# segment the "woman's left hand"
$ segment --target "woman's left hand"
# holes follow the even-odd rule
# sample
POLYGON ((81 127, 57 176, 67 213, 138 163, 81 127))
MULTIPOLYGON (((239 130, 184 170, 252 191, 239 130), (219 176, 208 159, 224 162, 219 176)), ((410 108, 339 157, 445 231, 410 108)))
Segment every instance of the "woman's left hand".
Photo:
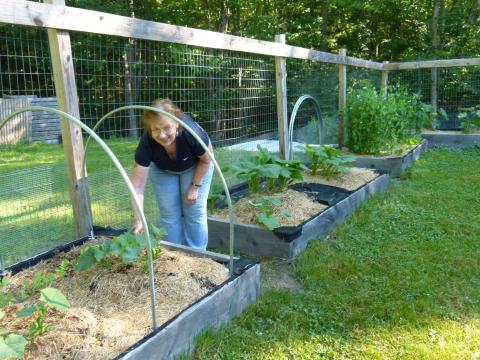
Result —
POLYGON ((199 188, 193 185, 191 185, 187 191, 185 196, 184 203, 187 204, 194 204, 198 198, 199 190, 199 188))

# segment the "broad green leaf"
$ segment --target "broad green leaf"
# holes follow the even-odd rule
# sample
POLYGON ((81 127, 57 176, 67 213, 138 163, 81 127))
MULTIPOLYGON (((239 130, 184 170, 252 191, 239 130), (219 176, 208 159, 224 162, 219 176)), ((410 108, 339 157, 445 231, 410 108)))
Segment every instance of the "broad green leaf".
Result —
POLYGON ((278 227, 279 227, 280 224, 278 218, 275 216, 269 216, 263 213, 258 214, 258 218, 259 222, 266 226, 269 230, 272 230, 278 227))
POLYGON ((120 244, 116 241, 112 241, 111 245, 110 246, 110 253, 114 255, 120 255, 122 251, 122 248, 120 244))
POLYGON ((8 334, 8 331, 4 328, 0 328, 0 336, 2 336, 8 334))
POLYGON ((24 358, 24 350, 27 343, 26 339, 22 336, 17 334, 9 334, 6 338, 0 337, 0 359, 17 358, 24 358))
MULTIPOLYGON (((163 239, 166 235, 167 233, 165 229, 156 227, 155 225, 151 224, 150 225, 150 229, 154 237, 159 241, 163 239)), ((219 200, 222 195, 221 194, 217 194, 219 200)))
POLYGON ((45 302, 48 306, 53 307, 61 311, 65 311, 70 308, 70 304, 63 293, 59 290, 55 288, 46 288, 41 290, 40 302, 41 301, 45 302))
POLYGON ((106 257, 107 254, 108 253, 99 247, 94 247, 93 250, 93 252, 96 262, 99 262, 106 257))
POLYGON ((13 298, 13 294, 9 292, 5 294, 0 294, 0 308, 2 308, 8 305, 13 298))
POLYGON ((74 270, 77 271, 83 271, 95 266, 96 263, 95 252, 92 247, 90 247, 85 250, 80 256, 78 263, 74 266, 74 270))
POLYGON ((141 252, 141 249, 139 248, 127 248, 123 254, 122 255, 122 260, 126 263, 132 263, 138 260, 140 256, 141 252))
POLYGON ((35 306, 31 306, 33 307, 26 307, 16 313, 17 317, 21 317, 21 318, 30 316, 32 314, 36 311, 37 307, 35 306))

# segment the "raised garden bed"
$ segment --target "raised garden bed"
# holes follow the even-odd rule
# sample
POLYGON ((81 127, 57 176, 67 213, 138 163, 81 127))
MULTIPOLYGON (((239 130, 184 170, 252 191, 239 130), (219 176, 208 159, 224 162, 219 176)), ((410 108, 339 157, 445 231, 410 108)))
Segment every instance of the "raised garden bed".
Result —
POLYGON ((419 159, 421 155, 427 151, 429 142, 424 139, 421 143, 402 155, 379 156, 369 155, 360 155, 354 154, 356 159, 353 165, 358 167, 374 169, 394 175, 400 175, 415 161, 419 159))
POLYGON ((421 136, 428 141, 429 146, 434 147, 461 148, 467 148, 476 146, 480 146, 480 132, 466 134, 461 131, 443 131, 438 130, 434 131, 424 131, 421 136))
MULTIPOLYGON (((298 255, 308 244, 312 240, 324 235, 347 217, 367 198, 376 193, 384 190, 389 184, 389 175, 377 173, 373 179, 369 179, 362 184, 354 184, 349 190, 344 187, 332 186, 333 181, 323 181, 323 183, 312 183, 313 178, 305 177, 304 182, 297 182, 289 186, 290 190, 297 191, 298 197, 306 195, 322 205, 322 209, 306 220, 294 226, 281 226, 271 231, 262 226, 237 222, 235 224, 235 251, 250 255, 279 257, 284 258, 292 258, 298 255)), ((209 216, 208 220, 209 226, 209 247, 217 249, 228 249, 228 243, 222 234, 228 231, 229 222, 224 218, 209 216)), ((237 199, 244 197, 247 191, 245 183, 231 189, 232 198, 237 199)), ((348 175, 339 175, 342 185, 347 186, 348 175)), ((358 178, 358 174, 355 174, 355 170, 351 170, 351 174, 358 178)))
MULTIPOLYGON (((141 266, 116 263, 109 267, 99 267, 79 272, 70 271, 61 279, 54 281, 53 286, 63 292, 72 306, 65 313, 49 308, 47 321, 54 325, 53 329, 31 341, 25 349, 25 359, 63 359, 67 358, 96 359, 164 359, 175 358, 194 349, 196 336, 211 327, 218 327, 232 317, 241 313, 256 299, 259 293, 259 264, 246 260, 236 259, 234 265, 234 276, 228 277, 228 256, 209 252, 202 252, 162 241, 162 252, 155 262, 155 269, 158 328, 152 332, 148 277, 141 266)), ((65 259, 72 259, 80 252, 77 247, 67 252, 54 251, 11 267, 10 287, 20 289, 24 281, 40 271, 52 271, 65 259)), ((10 332, 23 333, 26 319, 15 319, 15 313, 26 304, 13 303, 2 309, 8 314, 0 321, 10 332), (7 317, 12 320, 6 324, 7 317)))

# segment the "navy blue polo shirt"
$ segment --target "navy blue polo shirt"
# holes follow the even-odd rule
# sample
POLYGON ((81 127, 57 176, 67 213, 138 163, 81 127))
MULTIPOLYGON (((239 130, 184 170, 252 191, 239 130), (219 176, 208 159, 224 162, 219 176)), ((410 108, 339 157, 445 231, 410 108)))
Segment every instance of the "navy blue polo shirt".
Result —
MULTIPOLYGON (((159 169, 166 170, 180 172, 188 169, 195 165, 198 161, 198 157, 202 155, 206 152, 193 136, 187 130, 183 129, 176 137, 176 160, 170 159, 164 147, 153 139, 146 130, 141 138, 135 153, 135 162, 141 166, 148 167, 152 161, 159 169)), ((209 138, 205 130, 188 115, 185 113, 182 119, 204 142, 207 146, 209 143, 209 138)))

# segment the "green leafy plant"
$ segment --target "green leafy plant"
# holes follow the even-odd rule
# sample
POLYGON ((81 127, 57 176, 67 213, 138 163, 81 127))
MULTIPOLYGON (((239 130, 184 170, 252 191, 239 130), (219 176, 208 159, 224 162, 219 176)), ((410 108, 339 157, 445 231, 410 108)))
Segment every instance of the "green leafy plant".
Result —
POLYGON ((258 153, 254 155, 245 157, 240 161, 226 168, 226 171, 233 172, 240 178, 246 180, 250 193, 256 193, 260 191, 260 186, 264 178, 269 191, 280 191, 285 188, 289 181, 293 179, 303 180, 302 171, 304 167, 302 161, 293 161, 283 160, 270 153, 265 149, 258 145, 258 153))
MULTIPOLYGON (((27 343, 26 339, 22 336, 14 333, 10 333, 4 328, 0 328, 0 359, 17 358, 23 358, 24 354, 24 349, 27 343)), ((0 295, 0 320, 6 316, 5 312, 1 310, 1 309, 6 307, 14 298, 13 293, 9 292, 1 292, 0 295)), ((9 283, 9 279, 7 276, 3 276, 0 280, 0 289, 5 288, 9 283)))
POLYGON ((214 212, 216 203, 219 202, 223 201, 225 198, 225 194, 224 196, 221 192, 215 191, 211 191, 208 196, 207 203, 209 212, 212 213, 214 212))
MULTIPOLYGON (((280 226, 280 222, 279 218, 275 214, 275 208, 281 207, 281 202, 280 198, 273 196, 259 198, 257 203, 250 201, 249 202, 251 205, 258 209, 259 212, 257 216, 257 220, 267 228, 270 230, 272 230, 280 226)), ((280 215, 284 217, 289 217, 289 213, 285 211, 281 211, 280 215)))
MULTIPOLYGON (((47 324, 46 319, 48 308, 54 308, 61 311, 65 311, 70 308, 70 304, 64 295, 60 290, 48 286, 53 282, 55 275, 41 272, 36 272, 31 282, 25 282, 22 286, 20 298, 24 298, 26 293, 27 298, 38 292, 40 293, 39 302, 33 306, 25 307, 17 313, 17 317, 27 317, 36 314, 34 322, 30 325, 27 338, 20 334, 10 333, 6 328, 0 328, 0 359, 19 358, 23 358, 25 347, 29 339, 42 335, 53 328, 53 324, 47 324)), ((2 293, 2 299, 0 309, 6 306, 15 299, 12 292, 2 293)), ((6 287, 10 281, 4 276, 1 280, 1 288, 6 287)), ((0 310, 0 319, 6 316, 4 312, 0 310)))
POLYGON ((55 274, 51 274, 46 272, 36 272, 33 279, 30 281, 24 281, 22 285, 21 289, 19 293, 19 300, 24 301, 42 289, 50 286, 55 279, 55 274))
POLYGON ((24 356, 24 352, 27 341, 24 336, 18 334, 12 333, 8 334, 8 331, 0 327, 0 359, 23 358, 24 356))
POLYGON ((74 263, 70 260, 66 259, 64 259, 56 269, 55 271, 55 275, 56 279, 61 279, 65 277, 67 273, 71 273, 73 270, 74 263))
POLYGON ((360 87, 350 89, 346 111, 348 122, 347 130, 348 134, 347 146, 355 153, 370 154, 377 154, 387 151, 392 152, 408 142, 411 137, 418 137, 424 127, 438 127, 438 119, 446 116, 445 110, 441 109, 435 111, 432 106, 421 102, 419 94, 411 93, 401 86, 395 86, 389 87, 387 98, 370 84, 366 83, 360 87))
POLYGON ((475 105, 477 106, 466 108, 460 108, 461 112, 458 115, 458 119, 461 120, 461 125, 464 133, 468 134, 474 129, 480 126, 480 105, 475 105))
POLYGON ((40 297, 39 301, 36 305, 24 308, 17 313, 17 317, 27 317, 35 313, 36 313, 35 322, 30 325, 28 338, 31 339, 37 336, 40 336, 53 328, 53 325, 46 323, 47 308, 54 308, 61 311, 65 311, 70 308, 70 304, 63 293, 59 289, 48 287, 40 290, 40 297))
MULTIPOLYGON (((130 233, 125 233, 121 235, 108 240, 99 245, 87 247, 82 251, 78 262, 74 267, 74 271, 81 271, 89 269, 100 263, 109 264, 113 257, 120 258, 124 264, 131 264, 141 260, 146 261, 147 257, 145 253, 147 248, 147 240, 145 235, 134 235, 130 233)), ((158 246, 161 239, 165 236, 166 232, 164 229, 160 229, 150 224, 152 246, 152 256, 159 256, 160 250, 153 250, 158 246)))
POLYGON ((307 156, 309 157, 310 164, 310 168, 312 175, 316 175, 318 173, 327 177, 333 176, 335 174, 347 172, 349 166, 355 161, 355 156, 347 155, 338 150, 328 146, 312 146, 307 144, 306 147, 307 156))

